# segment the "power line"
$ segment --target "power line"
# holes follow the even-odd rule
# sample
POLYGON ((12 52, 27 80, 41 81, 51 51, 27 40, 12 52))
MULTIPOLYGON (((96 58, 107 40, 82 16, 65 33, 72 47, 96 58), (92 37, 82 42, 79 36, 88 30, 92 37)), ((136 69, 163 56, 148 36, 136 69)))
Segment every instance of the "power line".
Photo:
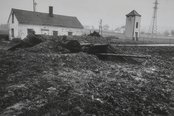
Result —
POLYGON ((153 6, 154 11, 153 9, 152 23, 150 26, 150 32, 153 38, 157 33, 158 29, 157 28, 157 17, 158 5, 158 3, 159 5, 158 0, 156 0, 154 3, 154 8, 153 6))

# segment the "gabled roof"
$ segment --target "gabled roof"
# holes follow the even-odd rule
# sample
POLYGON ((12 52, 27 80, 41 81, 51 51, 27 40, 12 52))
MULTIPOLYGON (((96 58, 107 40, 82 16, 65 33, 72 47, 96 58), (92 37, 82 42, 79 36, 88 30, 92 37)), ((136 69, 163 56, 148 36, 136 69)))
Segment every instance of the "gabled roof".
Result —
POLYGON ((138 12, 134 10, 132 11, 128 14, 126 15, 127 17, 132 16, 140 16, 140 17, 142 16, 138 13, 136 13, 138 12))
POLYGON ((24 24, 39 25, 57 26, 61 27, 76 28, 83 28, 82 24, 80 22, 77 18, 72 16, 68 16, 58 15, 54 14, 52 18, 49 14, 50 13, 45 13, 29 11, 17 9, 12 9, 12 13, 14 13, 16 17, 20 24, 24 24))

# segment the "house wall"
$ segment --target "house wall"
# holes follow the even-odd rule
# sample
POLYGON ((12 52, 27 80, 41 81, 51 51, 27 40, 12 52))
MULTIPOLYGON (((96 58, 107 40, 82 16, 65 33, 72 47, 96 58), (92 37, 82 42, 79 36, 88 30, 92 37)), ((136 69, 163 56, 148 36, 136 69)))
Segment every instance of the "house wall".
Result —
POLYGON ((8 21, 9 27, 9 39, 11 40, 13 38, 20 38, 18 32, 18 24, 19 24, 17 19, 15 15, 14 16, 14 23, 12 23, 12 15, 11 13, 8 21), (12 37, 12 31, 10 30, 14 29, 14 37, 12 37))
POLYGON ((23 24, 19 24, 19 31, 18 35, 19 34, 18 36, 22 39, 23 39, 28 35, 28 31, 26 30, 31 29, 33 29, 35 32, 35 34, 43 34, 45 33, 47 35, 53 35, 53 31, 57 31, 58 33, 58 35, 68 35, 68 32, 72 32, 74 36, 75 35, 82 35, 84 33, 83 29, 69 28, 60 27, 52 26, 35 25, 29 25, 23 24))
POLYGON ((58 31, 58 35, 68 35, 68 32, 72 32, 73 35, 81 35, 85 33, 86 32, 82 29, 76 28, 70 28, 60 27, 52 26, 36 25, 20 24, 19 23, 14 13, 14 23, 12 23, 12 12, 9 17, 8 23, 9 25, 9 39, 12 40, 14 38, 19 38, 23 39, 28 35, 28 31, 26 30, 31 29, 33 29, 34 30, 36 34, 41 34, 45 33, 41 30, 48 30, 47 34, 49 35, 53 35, 53 31, 58 31), (14 29, 14 37, 12 37, 12 29, 14 29))
POLYGON ((126 37, 130 38, 131 39, 136 37, 136 31, 138 34, 138 38, 140 35, 140 29, 141 17, 137 16, 131 17, 133 16, 130 16, 126 18, 126 26, 125 33, 126 37), (138 28, 136 28, 136 22, 138 22, 138 28))

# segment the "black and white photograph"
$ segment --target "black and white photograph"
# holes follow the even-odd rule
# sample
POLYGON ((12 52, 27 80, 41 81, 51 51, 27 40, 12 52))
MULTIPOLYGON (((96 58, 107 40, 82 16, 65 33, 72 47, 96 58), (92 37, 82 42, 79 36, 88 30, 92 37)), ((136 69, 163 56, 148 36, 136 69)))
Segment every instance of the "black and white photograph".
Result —
POLYGON ((174 116, 174 13, 174 0, 0 0, 0 116, 174 116))

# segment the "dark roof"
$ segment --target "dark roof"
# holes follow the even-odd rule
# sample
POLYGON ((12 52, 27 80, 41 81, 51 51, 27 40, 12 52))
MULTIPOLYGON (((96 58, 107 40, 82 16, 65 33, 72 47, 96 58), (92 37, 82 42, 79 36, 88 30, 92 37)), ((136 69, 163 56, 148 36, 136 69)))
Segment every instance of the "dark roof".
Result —
POLYGON ((59 15, 54 14, 52 18, 49 14, 50 13, 45 13, 29 11, 16 9, 12 9, 12 13, 14 13, 16 17, 19 22, 19 23, 24 24, 41 25, 57 26, 61 27, 76 28, 83 28, 83 27, 79 20, 75 17, 71 16, 67 16, 59 15))
POLYGON ((132 11, 128 14, 126 15, 127 17, 132 16, 140 16, 140 17, 142 16, 138 13, 136 13, 138 12, 134 10, 132 11))

